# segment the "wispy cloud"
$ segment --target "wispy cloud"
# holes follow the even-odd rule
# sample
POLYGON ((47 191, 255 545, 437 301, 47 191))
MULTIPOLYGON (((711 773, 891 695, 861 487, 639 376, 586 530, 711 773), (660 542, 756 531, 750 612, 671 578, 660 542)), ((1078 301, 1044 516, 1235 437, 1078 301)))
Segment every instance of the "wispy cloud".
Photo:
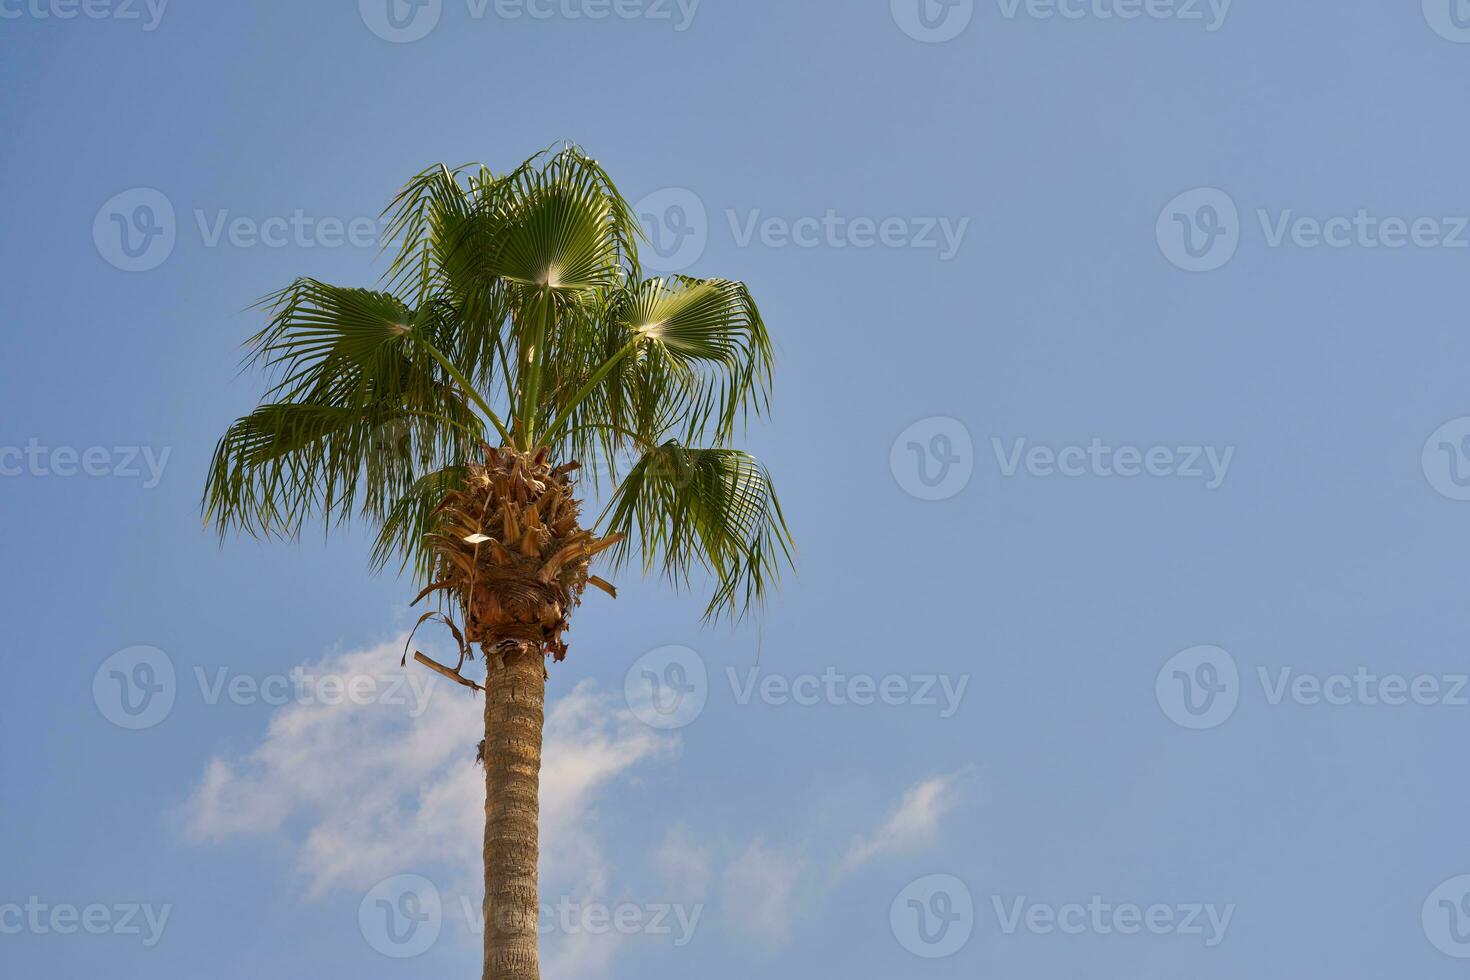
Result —
POLYGON ((712 856, 709 848, 701 845, 685 825, 679 824, 670 829, 655 856, 655 864, 671 894, 685 901, 700 901, 706 896, 712 875, 712 856))
POLYGON ((722 876, 722 907, 725 924, 767 942, 780 943, 789 939, 795 911, 797 883, 806 863, 798 854, 775 851, 758 838, 726 868, 722 876))
POLYGON ((937 839, 942 819, 955 807, 959 798, 959 784, 964 772, 930 777, 907 790, 898 806, 875 832, 855 839, 842 862, 842 870, 851 870, 883 854, 911 851, 931 843, 937 839))
MULTIPOLYGON (((483 772, 474 764, 475 747, 481 736, 483 700, 441 683, 430 690, 430 708, 414 717, 400 704, 292 704, 277 710, 262 741, 241 756, 213 758, 184 810, 186 834, 200 844, 283 833, 283 845, 292 848, 312 898, 337 889, 365 888, 390 875, 431 870, 441 887, 478 897, 484 798, 483 772)), ((611 870, 592 816, 600 793, 638 765, 668 756, 676 737, 642 726, 619 700, 584 681, 548 705, 541 787, 541 873, 543 897, 587 902, 607 899, 611 870)), ((547 961, 551 975, 593 975, 602 971, 620 943, 617 935, 557 937, 548 942, 547 961)), ((396 667, 401 643, 331 656, 312 668, 323 673, 383 675, 396 667)))
MULTIPOLYGON (((482 700, 420 671, 402 703, 294 703, 276 710, 261 741, 243 752, 211 759, 184 810, 186 835, 198 845, 269 837, 293 856, 309 898, 366 888, 394 874, 425 873, 446 893, 446 908, 478 905, 484 790, 483 773, 472 761, 482 726, 482 700)), ((549 703, 542 774, 541 882, 543 902, 605 903, 621 885, 599 833, 596 810, 608 787, 630 778, 638 767, 670 758, 678 737, 642 725, 619 699, 584 681, 549 703)), ((678 823, 667 830, 651 859, 667 899, 700 904, 716 891, 719 914, 708 925, 777 946, 787 941, 802 909, 824 900, 824 889, 802 846, 757 838, 718 871, 722 846, 678 823)), ((911 787, 875 831, 854 838, 836 870, 849 871, 878 857, 932 844, 962 795, 962 772, 928 778, 911 787)), ((560 934, 554 930, 542 939, 548 976, 602 976, 629 939, 614 932, 560 934)), ((382 677, 395 673, 400 644, 331 655, 308 669, 317 674, 382 677)))

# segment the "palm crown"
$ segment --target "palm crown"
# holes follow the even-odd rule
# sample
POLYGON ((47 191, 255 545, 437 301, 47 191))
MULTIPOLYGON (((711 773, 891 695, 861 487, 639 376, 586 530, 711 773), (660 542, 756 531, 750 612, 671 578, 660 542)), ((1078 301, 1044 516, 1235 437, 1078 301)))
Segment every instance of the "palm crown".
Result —
POLYGON ((705 571, 715 586, 705 615, 739 614, 761 600, 791 557, 791 539, 766 469, 732 444, 750 414, 766 410, 772 366, 772 343, 749 291, 740 282, 682 277, 642 278, 637 257, 638 220, 600 165, 573 146, 543 152, 509 173, 437 165, 412 178, 385 212, 387 237, 397 248, 379 291, 301 280, 266 299, 270 322, 249 342, 252 358, 272 372, 265 402, 233 424, 216 448, 204 497, 206 519, 258 535, 298 535, 306 522, 321 517, 328 527, 362 516, 376 528, 375 565, 404 562, 432 589, 447 555, 441 533, 445 506, 498 450, 556 465, 558 478, 581 465, 608 500, 586 558, 605 549, 615 567, 635 561, 683 586, 705 571))
POLYGON ((461 648, 453 670, 418 654, 419 661, 485 694, 485 736, 479 752, 486 778, 484 980, 537 980, 539 781, 547 655, 566 656, 562 635, 588 584, 616 591, 589 569, 598 554, 662 571, 679 586, 704 569, 716 584, 706 614, 739 613, 761 600, 790 556, 791 539, 765 469, 730 443, 750 413, 765 410, 772 367, 771 341, 750 294, 740 283, 679 277, 643 279, 638 268, 638 221, 601 167, 574 147, 542 153, 508 174, 435 166, 412 179, 386 211, 388 239, 399 244, 379 292, 300 280, 266 300, 271 319, 249 346, 275 378, 264 403, 232 425, 216 448, 203 507, 220 528, 294 537, 314 517, 331 526, 361 515, 376 525, 375 564, 403 561, 426 582, 419 598, 438 592, 463 613, 463 630, 443 613, 461 648), (572 475, 585 465, 607 488, 608 503, 595 528, 583 528, 572 475), (487 656, 484 688, 459 673, 476 644, 487 656))

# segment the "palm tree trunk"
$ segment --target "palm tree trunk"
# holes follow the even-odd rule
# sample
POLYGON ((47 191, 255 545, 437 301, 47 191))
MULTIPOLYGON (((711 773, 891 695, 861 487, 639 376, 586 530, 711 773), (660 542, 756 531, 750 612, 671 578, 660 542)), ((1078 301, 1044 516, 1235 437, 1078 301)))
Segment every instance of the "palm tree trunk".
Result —
POLYGON ((484 843, 485 901, 483 980, 539 980, 537 941, 538 889, 537 885, 539 789, 546 673, 542 654, 528 645, 506 655, 503 668, 490 662, 485 691, 485 731, 486 817, 484 843))

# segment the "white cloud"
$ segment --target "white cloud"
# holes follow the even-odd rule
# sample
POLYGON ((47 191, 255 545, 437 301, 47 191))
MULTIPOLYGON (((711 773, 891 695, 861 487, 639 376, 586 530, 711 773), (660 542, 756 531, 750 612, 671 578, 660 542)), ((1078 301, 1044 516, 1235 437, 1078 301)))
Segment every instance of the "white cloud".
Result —
POLYGON ((606 975, 614 955, 628 942, 628 938, 619 934, 615 929, 599 934, 580 931, 551 940, 542 937, 541 965, 543 977, 594 977, 606 975))
POLYGON ((937 838, 942 818, 953 809, 958 801, 958 784, 961 773, 930 777, 906 791, 898 807, 870 837, 856 837, 842 862, 842 870, 851 870, 882 854, 910 851, 931 843, 937 838))
POLYGON ((700 901, 705 897, 712 874, 710 849, 700 845, 684 825, 680 824, 670 829, 655 856, 655 863, 672 897, 685 901, 700 901))
POLYGON ((772 851, 759 837, 742 854, 725 869, 722 878, 722 908, 725 924, 738 928, 758 938, 774 943, 785 942, 789 937, 795 911, 796 887, 805 863, 799 856, 772 851))
MULTIPOLYGON (((483 726, 483 699, 435 677, 427 710, 415 714, 401 704, 293 703, 277 710, 262 741, 241 757, 212 759, 185 809, 186 832, 197 844, 281 833, 289 841, 312 898, 340 888, 365 888, 393 874, 439 869, 429 876, 446 894, 446 906, 461 907, 447 895, 473 895, 471 907, 478 910, 485 778, 473 759, 483 726)), ((637 765, 668 756, 676 738, 641 725, 622 703, 586 680, 548 704, 541 782, 541 879, 543 903, 606 901, 612 870, 596 834, 593 810, 600 792, 637 765)), ((593 975, 605 969, 621 938, 611 933, 605 936, 555 936, 545 942, 548 975, 593 975)), ((381 677, 398 673, 399 643, 332 656, 310 667, 313 672, 381 677)))

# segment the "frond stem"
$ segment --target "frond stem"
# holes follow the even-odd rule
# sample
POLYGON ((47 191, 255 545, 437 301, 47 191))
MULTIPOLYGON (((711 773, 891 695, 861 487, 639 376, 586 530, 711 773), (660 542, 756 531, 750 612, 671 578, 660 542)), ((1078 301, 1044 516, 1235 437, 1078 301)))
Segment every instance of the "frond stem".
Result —
POLYGON ((624 347, 601 365, 592 376, 572 398, 548 427, 543 435, 542 444, 549 444, 558 437, 573 411, 620 362, 637 348, 642 341, 643 337, 636 337, 624 347))
POLYGON ((523 433, 522 451, 529 451, 536 442, 535 425, 539 407, 538 402, 543 359, 547 340, 553 330, 555 313, 552 289, 548 286, 543 288, 541 298, 544 305, 532 336, 532 343, 527 353, 525 369, 526 374, 519 414, 523 433))
POLYGON ((463 391, 480 409, 494 426, 506 444, 512 443, 511 435, 499 417, 474 387, 446 356, 420 335, 409 329, 407 334, 437 361, 458 384, 463 391))

